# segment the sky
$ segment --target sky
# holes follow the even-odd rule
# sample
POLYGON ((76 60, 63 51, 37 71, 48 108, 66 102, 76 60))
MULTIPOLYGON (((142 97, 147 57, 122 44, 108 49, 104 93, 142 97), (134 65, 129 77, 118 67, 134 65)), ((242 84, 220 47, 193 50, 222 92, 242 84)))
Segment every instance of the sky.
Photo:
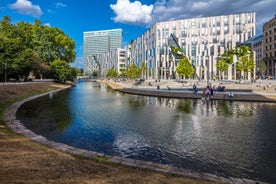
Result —
POLYGON ((123 41, 124 45, 143 34, 148 28, 156 22, 189 18, 193 18, 224 15, 237 13, 241 13, 255 11, 257 22, 257 34, 262 33, 262 27, 265 22, 273 18, 276 14, 276 4, 275 0, 136 0, 73 0, 0 0, 0 19, 4 16, 8 16, 13 24, 22 21, 32 23, 36 20, 41 20, 43 25, 47 25, 51 27, 57 27, 61 29, 71 38, 75 41, 76 46, 75 50, 77 54, 73 66, 79 67, 83 67, 83 32, 123 28, 123 41))

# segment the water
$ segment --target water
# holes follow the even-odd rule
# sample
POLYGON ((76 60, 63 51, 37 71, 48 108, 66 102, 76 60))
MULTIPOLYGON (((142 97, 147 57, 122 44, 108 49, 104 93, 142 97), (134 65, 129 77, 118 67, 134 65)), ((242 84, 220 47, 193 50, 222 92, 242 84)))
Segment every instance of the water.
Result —
POLYGON ((276 179, 276 104, 220 101, 210 101, 175 99, 157 98, 123 94, 115 91, 102 84, 94 83, 79 83, 76 87, 59 93, 46 96, 24 104, 17 113, 17 117, 22 120, 25 126, 38 134, 42 135, 49 139, 76 147, 108 154, 172 165, 197 171, 211 173, 221 176, 247 178, 273 183, 276 179))

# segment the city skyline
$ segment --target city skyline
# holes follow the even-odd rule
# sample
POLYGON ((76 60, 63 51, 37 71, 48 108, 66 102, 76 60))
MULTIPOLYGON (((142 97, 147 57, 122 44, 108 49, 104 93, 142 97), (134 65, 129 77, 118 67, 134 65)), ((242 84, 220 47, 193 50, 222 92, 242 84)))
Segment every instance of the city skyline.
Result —
POLYGON ((77 56, 74 65, 80 67, 83 63, 83 32, 111 29, 117 29, 119 28, 123 30, 123 37, 124 45, 140 36, 152 25, 156 22, 181 19, 204 17, 230 14, 235 13, 255 11, 257 20, 257 34, 262 32, 262 27, 265 22, 273 18, 276 13, 276 8, 272 0, 249 0, 239 1, 217 0, 209 0, 205 1, 195 0, 180 1, 172 0, 142 0, 138 1, 122 0, 115 0, 103 1, 99 3, 95 1, 88 1, 83 3, 63 1, 62 0, 47 2, 42 2, 38 0, 1 0, 0 5, 0 17, 9 16, 14 24, 20 21, 32 23, 36 20, 41 20, 43 24, 53 27, 57 27, 61 29, 70 37, 75 40, 77 56))

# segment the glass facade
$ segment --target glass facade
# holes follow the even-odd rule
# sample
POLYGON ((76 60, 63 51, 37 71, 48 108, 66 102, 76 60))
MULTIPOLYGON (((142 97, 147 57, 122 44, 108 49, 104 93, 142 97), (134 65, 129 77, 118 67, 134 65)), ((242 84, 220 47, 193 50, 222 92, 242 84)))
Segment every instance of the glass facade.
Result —
POLYGON ((95 67, 95 57, 99 54, 103 54, 117 49, 118 48, 122 48, 122 41, 123 43, 122 29, 113 29, 111 30, 91 31, 83 33, 84 45, 84 73, 85 75, 89 74, 93 71, 93 67, 95 67))
MULTIPOLYGON (((134 40, 131 44, 132 51, 131 60, 140 66, 143 62, 147 62, 147 78, 160 79, 169 79, 172 77, 177 77, 175 70, 177 63, 167 64, 171 62, 169 56, 169 41, 170 35, 174 35, 175 39, 179 45, 183 52, 192 63, 196 72, 197 76, 203 79, 207 77, 208 74, 211 78, 218 77, 219 73, 216 66, 218 59, 225 51, 230 50, 254 35, 256 31, 255 12, 251 12, 249 13, 232 14, 226 15, 209 17, 175 20, 163 22, 157 22, 140 37, 134 40), (151 54, 152 53, 147 51, 154 51, 155 55, 151 54), (145 57, 145 53, 151 53, 145 57), (148 42, 152 43, 154 44, 148 44, 148 42), (208 70, 210 73, 206 74, 208 70)), ((230 71, 224 76, 229 80, 237 78, 230 71)))

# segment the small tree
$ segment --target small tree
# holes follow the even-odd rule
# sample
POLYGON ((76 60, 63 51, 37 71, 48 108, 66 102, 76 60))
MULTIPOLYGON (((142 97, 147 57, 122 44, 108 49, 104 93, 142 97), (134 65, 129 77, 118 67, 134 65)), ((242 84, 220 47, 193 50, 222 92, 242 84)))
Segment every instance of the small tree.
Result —
POLYGON ((188 60, 187 57, 183 56, 184 57, 180 60, 176 69, 176 71, 178 74, 178 75, 182 77, 182 78, 191 76, 193 74, 194 70, 194 69, 188 60))
POLYGON ((137 78, 139 78, 141 75, 141 70, 137 67, 135 63, 132 63, 131 65, 127 67, 127 76, 132 79, 137 78))
POLYGON ((118 73, 114 67, 110 68, 112 69, 109 69, 106 75, 106 77, 117 77, 118 75, 118 73))
POLYGON ((261 75, 265 75, 264 74, 267 68, 266 64, 264 60, 262 60, 260 64, 260 71, 261 75))

